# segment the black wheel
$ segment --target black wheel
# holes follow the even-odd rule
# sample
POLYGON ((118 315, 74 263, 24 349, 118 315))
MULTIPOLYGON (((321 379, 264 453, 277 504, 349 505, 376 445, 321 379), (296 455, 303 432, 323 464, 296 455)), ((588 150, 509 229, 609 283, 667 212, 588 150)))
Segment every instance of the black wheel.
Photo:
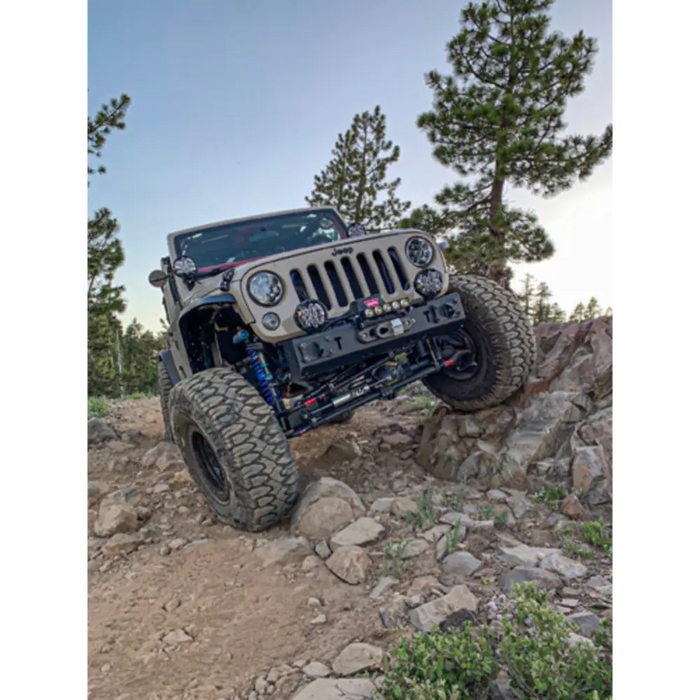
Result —
POLYGON ((340 415, 328 421, 328 424, 341 424, 349 422, 352 418, 355 412, 351 410, 340 415))
POLYGON ((526 382, 536 358, 536 346, 533 331, 516 297, 495 283, 483 277, 458 275, 451 278, 449 292, 459 292, 466 311, 466 318, 462 328, 453 334, 435 339, 445 359, 452 359, 454 364, 422 380, 426 387, 437 397, 455 409, 470 412, 498 405, 518 391, 526 382))
POLYGON ((170 392, 173 387, 170 377, 162 361, 158 361, 158 379, 160 400, 163 418, 165 437, 166 441, 172 442, 172 432, 170 424, 169 407, 169 398, 170 392))
POLYGON ((299 489, 297 469, 286 438, 271 410, 255 389, 239 374, 227 368, 214 368, 197 374, 173 387, 169 397, 171 423, 174 440, 180 449, 191 476, 202 492, 207 502, 221 520, 235 527, 250 531, 258 531, 271 527, 287 515, 297 500, 299 489))

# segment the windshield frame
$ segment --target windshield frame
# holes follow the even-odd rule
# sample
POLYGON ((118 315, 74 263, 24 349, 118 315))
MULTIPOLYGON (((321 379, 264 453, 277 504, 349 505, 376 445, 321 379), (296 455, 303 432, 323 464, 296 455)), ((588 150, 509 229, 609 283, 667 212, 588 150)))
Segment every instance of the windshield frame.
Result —
MULTIPOLYGON (((332 220, 334 226, 340 233, 339 242, 348 238, 348 227, 338 212, 333 207, 320 207, 300 209, 227 221, 189 229, 175 233, 170 235, 173 259, 187 255, 185 244, 190 241, 196 236, 237 236, 237 229, 244 230, 254 228, 268 222, 272 223, 289 220, 292 224, 295 218, 305 218, 315 214, 320 218, 324 216, 332 220)), ((220 271, 235 267, 276 254, 291 253, 311 246, 305 244, 299 247, 281 251, 275 250, 259 255, 245 259, 202 266, 197 266, 196 277, 206 276, 219 273, 220 271)), ((318 245, 323 244, 333 241, 319 240, 318 245)))

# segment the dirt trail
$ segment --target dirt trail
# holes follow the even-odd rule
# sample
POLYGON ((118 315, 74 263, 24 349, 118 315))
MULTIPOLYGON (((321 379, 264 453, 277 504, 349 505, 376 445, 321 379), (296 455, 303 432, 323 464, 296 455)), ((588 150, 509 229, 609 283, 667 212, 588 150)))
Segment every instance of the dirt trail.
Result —
MULTIPOLYGON (((134 552, 124 557, 105 558, 98 553, 101 541, 89 536, 89 698, 104 700, 214 700, 233 697, 248 687, 254 677, 272 666, 303 659, 330 660, 350 641, 380 639, 392 636, 381 624, 376 605, 367 595, 368 586, 350 586, 340 581, 324 565, 305 572, 299 565, 263 567, 256 549, 266 541, 290 534, 286 525, 253 536, 210 521, 210 512, 193 483, 169 473, 140 467, 143 454, 161 440, 162 426, 158 405, 153 399, 119 404, 110 419, 123 437, 89 452, 89 480, 100 483, 105 493, 136 486, 136 503, 148 510, 148 540, 134 552), (164 555, 163 545, 181 537, 188 545, 164 555), (326 624, 310 624, 319 613, 313 599, 322 601, 326 624)), ((379 436, 401 430, 415 433, 420 418, 395 415, 392 404, 369 405, 347 425, 326 427, 293 442, 303 486, 315 477, 332 476, 348 484, 369 503, 378 495, 390 495, 391 478, 418 483, 424 479, 419 468, 394 452, 379 449, 379 436), (362 448, 363 456, 349 463, 330 463, 321 456, 343 438, 353 439, 362 448)))

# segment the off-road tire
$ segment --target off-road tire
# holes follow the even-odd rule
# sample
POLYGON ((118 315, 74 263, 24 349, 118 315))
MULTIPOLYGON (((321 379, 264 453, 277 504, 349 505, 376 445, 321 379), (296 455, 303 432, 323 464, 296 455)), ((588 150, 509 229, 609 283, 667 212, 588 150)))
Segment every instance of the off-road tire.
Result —
POLYGON ((173 385, 164 363, 160 360, 158 363, 158 378, 160 401, 164 426, 165 440, 169 442, 173 442, 169 411, 169 398, 173 385))
POLYGON ((536 345, 533 331, 516 297, 495 283, 483 277, 467 275, 455 275, 450 278, 449 292, 459 292, 466 314, 464 328, 476 346, 479 357, 479 372, 469 380, 460 381, 451 376, 448 369, 424 378, 424 385, 437 397, 456 410, 471 412, 499 405, 518 391, 524 384, 529 376, 536 358, 536 345))
POLYGON ((259 394, 242 376, 229 368, 214 368, 199 373, 173 387, 169 397, 171 425, 175 442, 180 449, 191 476, 220 520, 234 527, 249 531, 261 531, 274 525, 288 514, 298 498, 299 484, 297 468, 286 438, 270 408, 259 394), (203 436, 211 447, 229 494, 221 498, 212 486, 196 451, 197 434, 203 436))

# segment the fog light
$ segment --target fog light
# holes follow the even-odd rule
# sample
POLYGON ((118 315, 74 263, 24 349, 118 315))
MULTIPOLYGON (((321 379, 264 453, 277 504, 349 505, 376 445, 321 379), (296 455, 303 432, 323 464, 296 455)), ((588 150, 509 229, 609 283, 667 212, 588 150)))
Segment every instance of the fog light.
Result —
POLYGON ((409 307, 409 303, 408 299, 404 299, 406 298, 402 299, 401 298, 400 303, 401 307, 405 308, 409 307))
POLYGON ((397 301, 393 301, 391 305, 393 310, 399 310, 400 308, 400 303, 397 301))
POLYGON ((369 318, 370 318, 374 316, 374 310, 369 308, 365 310, 365 316, 369 318))
POLYGON ((375 315, 379 315, 383 314, 383 309, 381 306, 377 306, 374 310, 375 315))
POLYGON ((271 330, 276 330, 280 325, 280 319, 278 315, 274 312, 270 312, 265 314, 262 318, 262 323, 266 329, 271 330))
POLYGON ((414 285, 419 294, 426 299, 431 299, 435 297, 442 291, 444 284, 444 279, 442 273, 435 269, 431 269, 423 270, 416 275, 414 285))
POLYGON ((383 305, 383 308, 384 312, 388 313, 391 312, 392 308, 390 304, 387 303, 383 305))
POLYGON ((328 313, 324 305, 319 300, 308 300, 298 305, 295 311, 294 318, 299 327, 306 331, 319 329, 325 325, 328 319, 328 313))

